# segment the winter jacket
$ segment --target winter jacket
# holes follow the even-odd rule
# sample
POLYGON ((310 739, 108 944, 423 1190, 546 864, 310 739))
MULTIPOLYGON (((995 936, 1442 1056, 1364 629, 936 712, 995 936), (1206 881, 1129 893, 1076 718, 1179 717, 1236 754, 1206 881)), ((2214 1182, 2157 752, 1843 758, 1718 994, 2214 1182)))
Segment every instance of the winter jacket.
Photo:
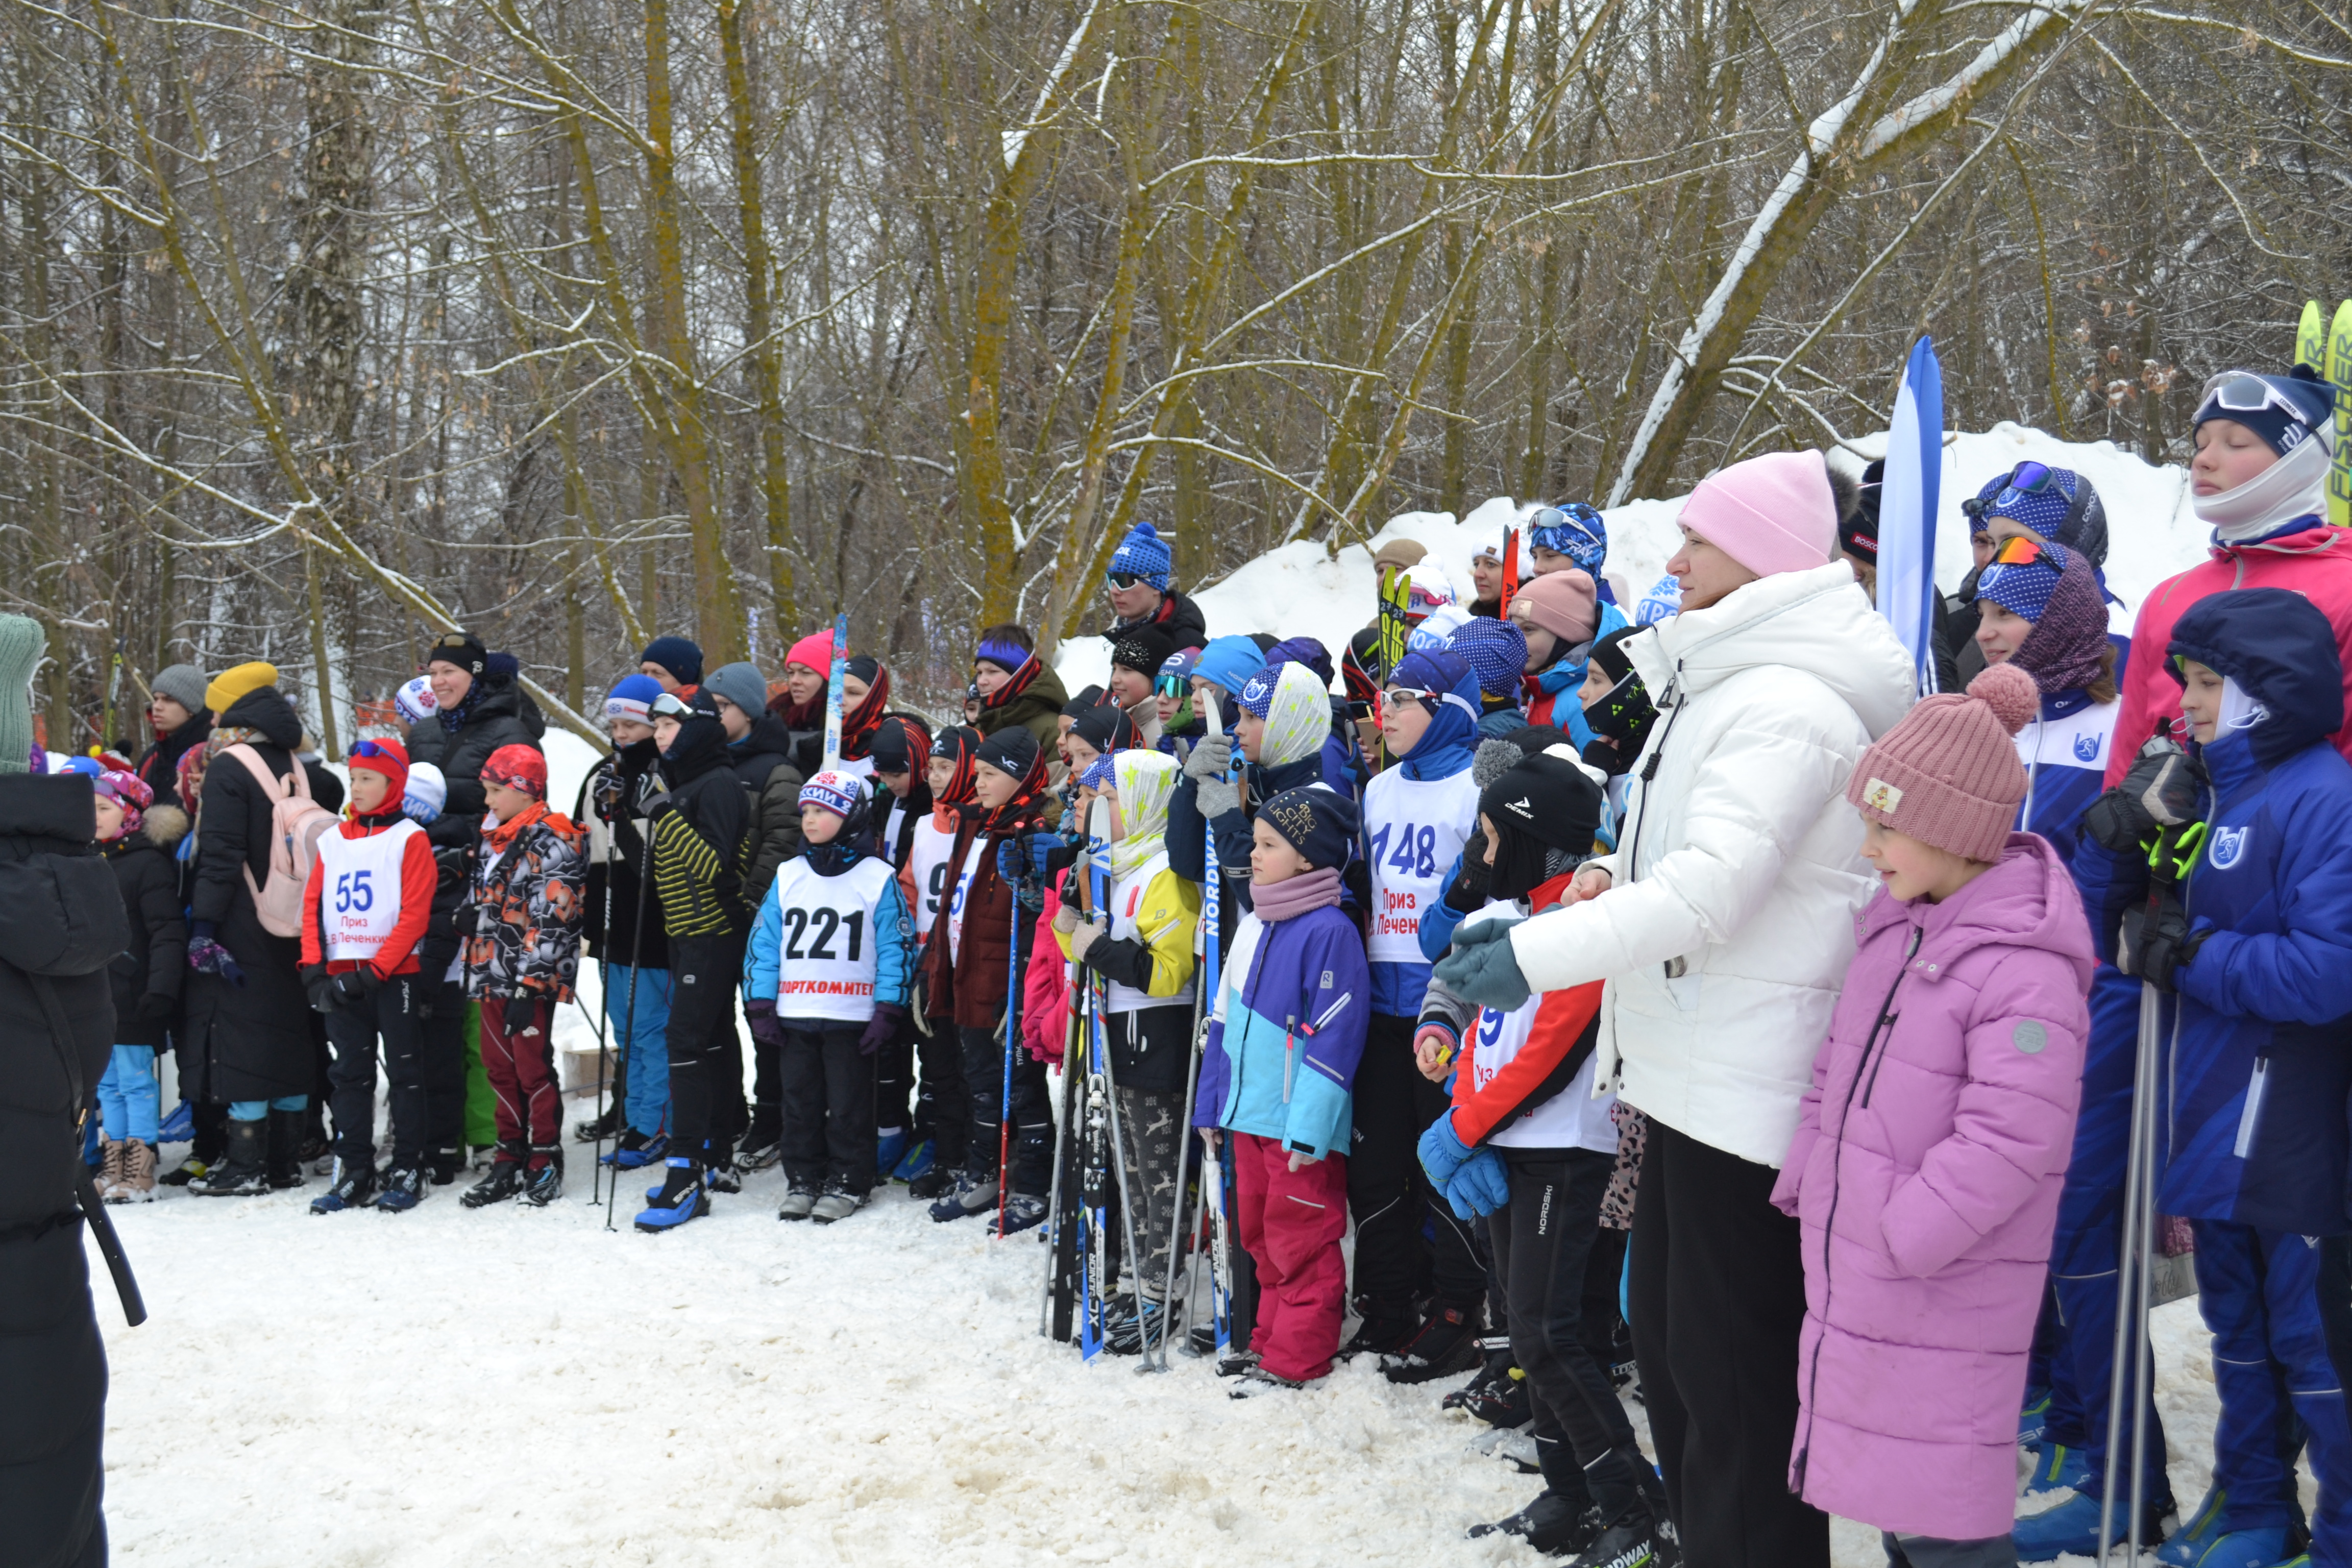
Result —
POLYGON ((2086 691, 2075 689, 2041 698, 2037 717, 2015 736, 2016 751, 2027 774, 2028 787, 2015 823, 2016 831, 2034 833, 2048 840, 2063 859, 2072 862, 2083 814, 2105 788, 2104 769, 2113 748, 2119 701, 2094 703, 2086 691))
MULTIPOLYGON (((1073 984, 1087 987, 1097 975, 1155 999, 1171 999, 1167 1005, 1140 1006, 1118 1012, 1115 996, 1105 1012, 1106 1034, 1118 1082, 1127 1089, 1181 1092, 1189 1062, 1194 1015, 1188 989, 1194 984, 1197 960, 1193 950, 1201 910, 1201 888, 1164 864, 1136 890, 1129 907, 1120 913, 1136 927, 1131 937, 1101 936, 1089 946, 1073 984)), ((1053 930, 1057 951, 1067 959, 1071 938, 1053 930)), ((1052 931, 1050 918, 1040 914, 1040 929, 1052 931)))
POLYGON ((1335 904, 1267 924, 1254 912, 1244 920, 1221 980, 1201 1064, 1192 1123, 1276 1140, 1284 1148, 1320 1157, 1348 1150, 1353 1123, 1352 1088, 1369 1029, 1370 977, 1355 922, 1335 904))
POLYGON ((1591 863, 1612 873, 1613 886, 1599 897, 1528 921, 1507 938, 1531 987, 1552 991, 1606 978, 1599 1041, 1601 1083, 1618 1083, 1622 1100, 1690 1137, 1750 1162, 1778 1166, 1796 1124, 1799 1102, 1853 949, 1853 918, 1875 889, 1860 854, 1862 824, 1843 792, 1864 749, 1902 718, 1915 699, 1910 660, 1843 562, 1752 581, 1707 608, 1685 612, 1622 644, 1660 710, 1637 763, 1617 851, 1591 863))
MULTIPOLYGON (((1013 961, 1013 891, 998 874, 997 851, 1005 835, 986 833, 976 820, 961 822, 949 858, 951 898, 934 922, 923 958, 926 1011, 935 1029, 946 1021, 961 1027, 993 1027, 1004 1013, 1013 961), (951 943, 949 931, 961 906, 961 935, 951 943)), ((1019 915, 1024 953, 1034 937, 1035 918, 1024 910, 1019 915)), ((1020 832, 1034 831, 1034 825, 1023 825, 1020 832)))
POLYGON ((518 818, 485 835, 478 847, 470 908, 460 912, 466 993, 472 998, 539 998, 559 1003, 571 1000, 578 966, 584 867, 580 848, 583 835, 568 819, 536 802, 518 818))
POLYGON ((762 711, 742 741, 729 744, 729 764, 748 792, 751 837, 749 867, 745 880, 745 899, 755 907, 763 900, 781 864, 800 852, 802 844, 799 796, 805 776, 793 760, 793 739, 781 720, 762 711))
POLYGON ((690 718, 663 764, 671 786, 667 800, 656 807, 652 860, 656 894, 662 903, 664 922, 671 938, 696 938, 739 934, 748 930, 754 911, 745 894, 743 878, 751 858, 750 810, 745 793, 728 763, 723 738, 714 721, 690 718))
POLYGON ((141 756, 134 772, 151 788, 153 805, 179 806, 177 769, 182 757, 189 749, 205 743, 213 729, 210 714, 198 711, 176 730, 157 738, 141 756))
MULTIPOLYGON (((2202 748, 2215 805, 2183 896, 2192 934, 2202 940, 2165 1003, 2166 1079, 2171 1093, 2159 1210, 2183 1218, 2221 1220, 2317 1237, 2352 1231, 2347 1202, 2347 1094, 2352 1092, 2352 773, 2317 719, 2338 675, 2315 616, 2297 623, 2216 595, 2180 617, 2172 636, 2262 651, 2270 679, 2245 687, 2267 716, 2202 748)), ((2086 837, 2076 855, 2077 874, 2105 953, 2110 952, 2116 912, 2145 896, 2145 858, 2116 857, 2086 837)))
MULTIPOLYGON (((913 942, 911 923, 897 877, 889 874, 888 862, 868 853, 827 877, 842 876, 871 862, 881 869, 866 918, 875 966, 871 996, 863 1003, 863 1015, 870 1019, 874 1006, 907 1006, 910 994, 913 942)), ((773 886, 761 905, 751 930, 744 963, 745 996, 776 1002, 779 1017, 792 1018, 804 1016, 781 986, 793 977, 793 966, 799 954, 799 922, 789 922, 773 886), (787 940, 787 923, 794 924, 793 938, 787 940)), ((846 945, 836 937, 827 950, 845 953, 846 945)), ((813 927, 818 939, 825 935, 819 921, 813 927)), ((823 944, 812 938, 811 948, 823 944)))
POLYGON ((1100 635, 1114 645, 1125 632, 1150 623, 1170 637, 1178 649, 1202 647, 1207 641, 1204 614, 1195 601, 1172 588, 1165 592, 1158 606, 1150 615, 1133 619, 1115 618, 1100 635))
MULTIPOLYGON (((1618 1141, 1611 1112, 1615 1097, 1593 1094, 1593 1051, 1603 984, 1598 981, 1568 990, 1538 993, 1511 1012, 1472 1004, 1433 977, 1414 1034, 1434 1026, 1452 1037, 1457 1050, 1452 1093, 1452 1128, 1457 1137, 1473 1148, 1494 1139, 1522 1148, 1585 1148, 1614 1153, 1618 1141)), ((1490 904, 1469 920, 1527 916, 1556 906, 1572 879, 1572 870, 1549 879, 1513 904, 1490 904)))
POLYGON ((443 772, 448 788, 444 810, 427 830, 434 844, 467 847, 478 837, 487 805, 479 776, 482 766, 498 749, 511 743, 538 749, 544 720, 534 725, 535 705, 526 710, 527 697, 512 680, 494 681, 487 676, 479 678, 460 709, 432 714, 410 727, 405 742, 411 763, 433 763, 443 772))
POLYGON ((187 815, 173 805, 150 805, 139 832, 111 840, 100 848, 114 873, 129 923, 128 943, 110 965, 116 1019, 114 1043, 166 1047, 184 987, 187 935, 174 851, 190 826, 187 815))
MULTIPOLYGON (((2119 676, 2119 707, 2105 778, 2108 785, 2118 783, 2137 751, 2161 723, 2179 717, 2179 687, 2166 671, 2165 651, 2177 623, 2191 605, 2209 595, 2234 588, 2281 587, 2302 594, 2321 610, 2335 630, 2339 657, 2345 669, 2347 707, 2352 707, 2352 535, 2314 518, 2260 542, 2213 545, 2210 559, 2158 584, 2140 604, 2130 642, 2143 656, 2128 662, 2119 676)), ((2329 737, 2340 752, 2352 758, 2352 724, 2329 737)))
POLYGON ((1524 678, 1529 696, 1524 721, 1527 724, 1558 727, 1567 732, 1579 753, 1595 738, 1584 716, 1580 690, 1588 670, 1591 643, 1630 625, 1623 612, 1612 603, 1600 603, 1594 637, 1580 649, 1565 652, 1550 665, 1524 678))
POLYGON ((2000 860, 1943 902, 1876 896, 1859 919, 1856 952, 1802 1099, 1798 1126, 1771 1201, 1800 1220, 1808 1304, 1798 1361, 1799 1416, 1790 1488, 1816 1507, 1895 1532, 1968 1541, 2006 1533, 2015 1508, 2015 1429, 2076 1114, 2094 963, 2089 930, 2063 862, 2038 836, 2012 833, 2000 860))
MULTIPOLYGON (((1033 1058, 1059 1068, 1066 1058, 1072 1000, 1066 960, 1059 948, 1050 943, 1033 943, 1024 975, 1020 1023, 1023 1040, 1033 1058)), ((1057 878, 1048 876, 1045 883, 1043 906, 1036 917, 1042 927, 1050 928, 1061 908, 1057 878)))
POLYGON ((600 762, 583 782, 572 818, 585 828, 583 938, 584 952, 609 963, 659 969, 667 968, 667 936, 659 899, 653 894, 647 857, 654 826, 645 808, 662 789, 656 743, 648 737, 600 762), (607 818, 595 804, 601 784, 617 773, 623 783, 624 805, 607 818))
POLYGON ((79 1123, 117 1037, 108 963, 131 939, 114 875, 97 856, 90 782, 81 775, 0 776, 0 1384, 7 1390, 7 1420, 0 1425, 0 1495, 7 1499, 8 1560, 31 1563, 76 1563, 98 1522, 107 1366, 94 1311, 76 1192, 89 1184, 79 1123), (64 1023, 64 1038, 53 1033, 52 1016, 64 1023))
MULTIPOLYGON (((438 889, 438 868, 426 834, 420 830, 408 833, 402 849, 398 891, 399 917, 374 956, 365 961, 379 981, 402 973, 417 973, 423 967, 420 948, 429 926, 438 889)), ((315 859, 304 896, 306 917, 300 937, 302 964, 307 967, 323 964, 325 973, 341 973, 360 967, 360 961, 328 957, 321 932, 330 930, 338 909, 354 903, 352 890, 329 887, 326 856, 315 859)), ((390 809, 373 817, 344 819, 331 832, 345 841, 358 841, 399 829, 406 822, 394 802, 390 809)), ((387 890, 368 892, 366 902, 389 895, 387 890)))
MULTIPOLYGON (((245 875, 249 869, 256 886, 267 881, 274 827, 272 801, 253 774, 236 761, 215 756, 205 773, 198 814, 190 919, 206 924, 245 975, 241 985, 214 974, 190 973, 185 980, 181 1071, 198 1099, 241 1101, 310 1093, 316 1083, 313 1015, 299 974, 300 942, 269 933, 260 923, 245 875)), ((291 707, 274 686, 249 691, 220 717, 219 730, 249 729, 261 738, 248 743, 272 778, 286 779, 294 768, 302 728, 291 707)))
POLYGON ((1061 711, 1070 700, 1057 671, 1033 654, 1022 672, 1017 672, 1006 688, 1001 688, 993 700, 985 701, 974 726, 983 737, 1015 723, 1028 728, 1047 757, 1055 756, 1061 711))

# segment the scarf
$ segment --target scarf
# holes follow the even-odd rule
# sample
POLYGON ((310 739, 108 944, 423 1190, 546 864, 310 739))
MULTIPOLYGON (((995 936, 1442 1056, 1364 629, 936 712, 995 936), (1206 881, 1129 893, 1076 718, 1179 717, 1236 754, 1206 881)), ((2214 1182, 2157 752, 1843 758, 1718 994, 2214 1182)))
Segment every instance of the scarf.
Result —
POLYGON ((1111 754, 1114 784, 1124 834, 1109 847, 1113 878, 1123 879, 1163 849, 1169 804, 1181 771, 1172 759, 1160 752, 1132 749, 1111 754))
POLYGON ((554 817, 544 801, 535 801, 514 819, 487 828, 483 837, 495 854, 502 853, 523 826, 541 820, 552 818, 550 825, 561 833, 570 826, 559 817, 554 817))
POLYGON ((864 759, 870 755, 871 742, 887 708, 891 687, 890 677, 887 668, 877 670, 866 694, 855 710, 844 716, 841 752, 843 759, 864 759))
POLYGON ((1295 918, 1320 908, 1339 903, 1341 895, 1341 878, 1337 868, 1321 868, 1271 884, 1253 882, 1251 891, 1252 908, 1262 922, 1271 924, 1295 918))
POLYGON ((2192 507, 2200 520, 2213 525, 2216 543, 2231 544, 2256 542, 2306 517, 2325 512, 2325 483, 2332 462, 2326 441, 2307 440, 2249 481, 2218 495, 2192 497, 2192 507))
POLYGON ((1045 667, 1033 652, 994 693, 982 697, 982 710, 987 710, 1002 708, 1024 692, 1038 679, 1045 667))
POLYGON ((487 677, 475 677, 465 697, 454 707, 440 708, 436 711, 436 718, 445 733, 455 734, 459 731, 483 694, 487 682, 487 677))
MULTIPOLYGON (((1047 784, 1047 770, 1043 751, 1020 783, 1014 795, 994 812, 982 815, 984 809, 975 799, 969 812, 979 823, 980 835, 998 837, 1016 832, 1038 816, 1038 802, 1047 784)), ((969 760, 962 765, 967 769, 973 765, 969 760)))

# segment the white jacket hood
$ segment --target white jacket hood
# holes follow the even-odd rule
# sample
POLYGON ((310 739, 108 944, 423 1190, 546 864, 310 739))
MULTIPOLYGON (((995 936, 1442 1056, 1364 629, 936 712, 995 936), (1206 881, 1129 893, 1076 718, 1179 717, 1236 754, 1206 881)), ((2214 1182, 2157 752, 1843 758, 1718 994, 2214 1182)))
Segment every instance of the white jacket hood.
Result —
POLYGON ((1757 1163, 1779 1165, 1797 1123, 1798 1107, 1854 947, 1853 917, 1876 889, 1860 856, 1862 821, 1844 798, 1845 784, 1868 745, 1895 724, 1915 700, 1911 660, 1843 563, 1761 579, 1629 641, 1628 654, 1661 710, 1633 773, 1616 853, 1595 863, 1612 875, 1608 892, 1525 922, 1509 938, 1524 975, 1538 991, 1604 981, 1596 1090, 1616 1088, 1629 1103, 1693 1138, 1757 1163))

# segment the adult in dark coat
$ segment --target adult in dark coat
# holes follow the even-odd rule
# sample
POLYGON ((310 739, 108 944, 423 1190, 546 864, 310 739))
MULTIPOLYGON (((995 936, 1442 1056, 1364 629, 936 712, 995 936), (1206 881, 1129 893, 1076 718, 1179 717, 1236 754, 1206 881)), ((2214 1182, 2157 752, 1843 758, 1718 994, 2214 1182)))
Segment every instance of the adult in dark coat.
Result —
POLYGON ((442 814, 426 830, 435 846, 469 847, 477 840, 487 807, 479 775, 484 762, 501 746, 517 743, 537 750, 545 722, 518 685, 513 659, 489 654, 474 634, 459 631, 443 635, 427 659, 426 673, 440 705, 436 712, 411 726, 405 743, 412 763, 429 761, 442 770, 448 795, 442 814))
POLYGON ((149 786, 154 805, 179 805, 177 770, 182 757, 189 750, 206 742, 213 727, 205 700, 205 678, 194 665, 174 665, 158 673, 152 684, 148 717, 156 737, 135 764, 135 774, 149 786))
POLYGON ((315 1077, 312 1015, 299 974, 299 938, 275 936, 261 924, 251 889, 268 880, 273 830, 273 802, 257 777, 226 751, 236 744, 248 745, 273 779, 286 780, 299 764, 295 755, 303 731, 294 710, 274 685, 249 690, 218 716, 215 738, 223 743, 209 762, 202 788, 189 924, 191 963, 181 1064, 205 1099, 231 1104, 226 1163, 201 1180, 207 1194, 250 1191, 267 1143, 269 1184, 290 1187, 301 1182, 297 1159, 315 1077), (268 1102, 269 1110, 254 1115, 254 1102, 268 1102))
POLYGON ((171 1022, 178 1009, 186 971, 186 930, 174 852, 190 826, 186 814, 174 805, 150 805, 139 830, 108 842, 101 852, 114 871, 130 926, 126 944, 109 965, 117 1022, 113 1044, 167 1047, 171 1022))
POLYGON ((0 617, 0 1388, 6 1391, 7 1419, 0 1422, 0 1521, 5 1521, 7 1561, 32 1568, 93 1568, 108 1560, 101 1506, 106 1361, 90 1294, 78 1193, 88 1184, 79 1123, 115 1037, 108 962, 128 938, 113 875, 96 854, 92 785, 86 775, 26 776, 30 726, 27 683, 43 645, 38 625, 20 616, 0 617))

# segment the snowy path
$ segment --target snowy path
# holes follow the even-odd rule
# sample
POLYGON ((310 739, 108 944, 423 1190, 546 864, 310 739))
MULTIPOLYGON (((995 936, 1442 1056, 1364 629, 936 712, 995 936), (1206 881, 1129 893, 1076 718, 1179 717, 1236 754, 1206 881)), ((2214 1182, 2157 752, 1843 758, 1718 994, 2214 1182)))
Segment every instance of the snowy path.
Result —
MULTIPOLYGON (((1139 1377, 1128 1359, 1088 1367, 1035 1335, 1042 1248, 1027 1237, 993 1247, 974 1222, 934 1226, 898 1187, 830 1230, 774 1220, 781 1178, 770 1172, 677 1237, 652 1237, 616 1232, 578 1194, 548 1210, 463 1211, 446 1188, 409 1216, 308 1215, 320 1186, 255 1200, 165 1199, 116 1212, 154 1317, 129 1331, 100 1273, 100 1314, 112 1358, 108 1510, 119 1560, 152 1568, 229 1562, 253 1568, 378 1568, 518 1562, 744 1568, 754 1563, 961 1565, 1067 1561, 1188 1565, 1535 1563, 1516 1543, 1465 1542, 1464 1526, 1520 1507, 1538 1483, 1464 1450, 1474 1429, 1434 1410, 1442 1388, 1392 1389, 1367 1366, 1343 1367, 1322 1390, 1235 1404, 1204 1363, 1176 1356, 1167 1377, 1139 1377)), ((2201 1492, 2212 1395, 2190 1301, 2163 1311, 2163 1380, 2184 1504, 2201 1492)), ((1881 1559, 1870 1531, 1838 1526, 1840 1568, 1873 1568, 1881 1559)))

